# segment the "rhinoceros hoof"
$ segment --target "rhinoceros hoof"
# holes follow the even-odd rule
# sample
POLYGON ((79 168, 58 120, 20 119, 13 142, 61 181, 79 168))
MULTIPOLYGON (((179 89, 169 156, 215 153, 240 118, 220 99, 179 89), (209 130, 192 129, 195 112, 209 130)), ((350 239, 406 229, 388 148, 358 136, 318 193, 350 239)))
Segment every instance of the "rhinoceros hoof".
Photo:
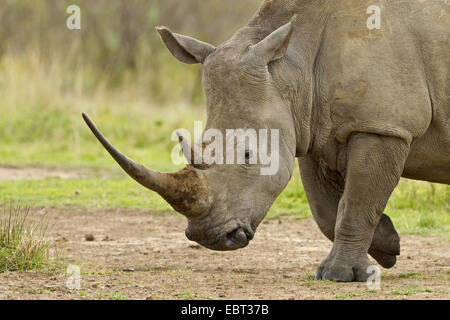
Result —
POLYGON ((353 282, 351 281, 365 282, 371 275, 371 273, 368 273, 368 266, 374 265, 366 258, 361 258, 348 263, 338 262, 334 259, 329 259, 327 258, 318 268, 316 275, 316 280, 327 280, 341 282, 353 282))
POLYGON ((400 255, 400 238, 390 218, 384 213, 378 225, 368 252, 382 267, 387 268, 391 268, 396 264, 397 256, 400 255))
POLYGON ((371 249, 370 251, 369 249, 369 254, 383 267, 389 269, 387 268, 391 268, 395 265, 397 260, 397 256, 393 254, 389 254, 375 249, 371 249))

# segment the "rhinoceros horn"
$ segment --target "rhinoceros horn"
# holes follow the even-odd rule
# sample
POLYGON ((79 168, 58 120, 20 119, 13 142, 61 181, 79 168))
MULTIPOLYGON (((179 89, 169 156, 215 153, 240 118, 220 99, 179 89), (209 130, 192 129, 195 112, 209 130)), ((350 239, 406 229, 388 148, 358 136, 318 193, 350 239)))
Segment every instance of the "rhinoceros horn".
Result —
POLYGON ((207 198, 204 178, 191 166, 186 167, 183 169, 174 173, 163 173, 155 171, 135 162, 124 155, 107 141, 87 115, 83 113, 83 118, 93 133, 99 141, 126 173, 143 186, 159 194, 177 211, 186 216, 195 216, 206 210, 206 200, 207 198))

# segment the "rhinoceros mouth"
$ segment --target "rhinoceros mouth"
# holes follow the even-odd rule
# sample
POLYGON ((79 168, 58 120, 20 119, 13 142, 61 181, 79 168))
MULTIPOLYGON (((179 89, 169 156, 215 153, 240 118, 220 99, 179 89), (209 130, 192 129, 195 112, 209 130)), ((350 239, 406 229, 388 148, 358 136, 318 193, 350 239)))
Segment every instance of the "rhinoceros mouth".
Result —
POLYGON ((223 234, 219 236, 216 240, 212 241, 206 241, 198 239, 195 241, 202 246, 209 249, 217 251, 230 251, 240 249, 246 247, 254 237, 254 232, 252 228, 248 226, 237 226, 230 231, 223 234))

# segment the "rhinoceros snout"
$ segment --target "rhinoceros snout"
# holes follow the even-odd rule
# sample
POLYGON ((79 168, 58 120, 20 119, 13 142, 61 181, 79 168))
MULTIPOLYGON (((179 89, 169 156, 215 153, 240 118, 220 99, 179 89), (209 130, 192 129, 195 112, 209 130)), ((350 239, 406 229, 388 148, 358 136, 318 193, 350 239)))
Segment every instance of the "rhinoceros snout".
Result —
POLYGON ((186 231, 186 235, 190 240, 195 241, 199 244, 209 249, 217 251, 228 251, 240 249, 246 247, 253 238, 254 236, 254 232, 251 228, 243 227, 237 227, 237 228, 227 233, 222 236, 217 240, 212 242, 207 240, 194 239, 190 233, 186 231))

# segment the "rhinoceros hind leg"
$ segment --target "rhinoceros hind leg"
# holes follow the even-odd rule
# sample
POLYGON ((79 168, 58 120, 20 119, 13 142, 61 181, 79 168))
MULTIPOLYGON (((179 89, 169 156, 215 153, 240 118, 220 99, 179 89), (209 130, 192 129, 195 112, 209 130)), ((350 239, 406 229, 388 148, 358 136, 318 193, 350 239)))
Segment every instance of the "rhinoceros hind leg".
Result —
POLYGON ((395 255, 388 254, 378 250, 374 249, 369 249, 369 253, 382 267, 387 269, 392 267, 396 264, 397 260, 397 256, 395 255))

